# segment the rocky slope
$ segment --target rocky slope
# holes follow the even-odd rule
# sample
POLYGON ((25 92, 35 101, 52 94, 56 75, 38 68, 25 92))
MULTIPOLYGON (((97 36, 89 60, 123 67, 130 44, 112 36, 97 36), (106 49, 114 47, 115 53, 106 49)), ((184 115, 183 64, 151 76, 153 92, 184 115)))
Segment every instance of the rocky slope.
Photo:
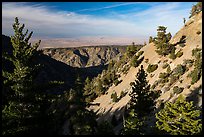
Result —
MULTIPOLYGON (((178 64, 182 64, 185 59, 193 59, 192 54, 192 50, 196 48, 202 49, 202 13, 201 11, 199 14, 194 16, 188 20, 184 26, 180 29, 170 41, 170 43, 176 45, 176 53, 178 50, 182 50, 183 54, 180 58, 173 60, 166 56, 166 57, 159 56, 155 51, 155 47, 153 43, 148 44, 144 47, 139 50, 144 52, 144 60, 147 59, 149 60, 148 64, 143 61, 140 65, 143 65, 145 70, 146 70, 149 64, 157 64, 158 68, 150 74, 148 73, 147 79, 149 80, 149 84, 154 85, 155 81, 159 79, 159 74, 162 72, 166 72, 166 70, 161 67, 167 62, 170 66, 172 71, 178 64), (183 47, 179 46, 179 42, 182 36, 186 35, 185 42, 185 46, 183 47)), ((101 96, 95 99, 92 103, 100 103, 100 106, 92 106, 88 109, 93 109, 98 114, 102 117, 97 120, 110 119, 114 113, 118 119, 121 119, 121 112, 123 112, 126 105, 129 102, 130 98, 128 94, 124 97, 117 103, 112 102, 111 97, 111 93, 116 92, 118 97, 122 91, 130 92, 131 88, 130 83, 134 81, 136 77, 135 76, 137 73, 140 66, 136 67, 131 67, 127 74, 121 74, 121 78, 122 82, 116 86, 112 86, 108 89, 107 94, 101 96)), ((194 69, 194 66, 189 68, 189 70, 185 72, 182 76, 171 85, 167 81, 167 83, 156 85, 155 89, 162 91, 161 96, 157 99, 163 102, 169 101, 173 101, 181 94, 193 100, 197 99, 197 105, 202 106, 202 76, 195 84, 191 84, 191 78, 186 76, 194 69), (175 86, 183 87, 185 89, 181 93, 177 94, 172 94, 175 86), (197 97, 191 97, 192 93, 197 97)), ((118 131, 118 127, 116 127, 115 130, 118 131)), ((118 125, 119 127, 122 125, 118 125)))
MULTIPOLYGON (((91 77, 95 77, 103 71, 107 66, 107 65, 96 66, 92 66, 84 68, 76 68, 67 64, 66 64, 59 60, 54 59, 49 56, 44 54, 41 54, 35 58, 34 62, 37 64, 39 64, 39 62, 42 66, 36 79, 36 82, 43 83, 45 83, 49 81, 63 81, 66 83, 59 89, 57 90, 62 91, 68 91, 69 89, 74 87, 74 83, 76 79, 77 76, 80 75, 83 81, 88 77, 93 78, 91 77)), ((9 53, 7 54, 12 54, 12 45, 10 41, 10 37, 7 36, 2 34, 2 53, 5 52, 9 53)), ((9 61, 2 58, 2 68, 8 71, 13 71, 13 64, 9 61)))
POLYGON ((65 63, 71 66, 76 67, 80 67, 80 68, 97 66, 104 65, 108 64, 109 61, 113 59, 114 60, 120 60, 120 57, 125 53, 126 49, 127 46, 97 46, 93 47, 87 47, 81 48, 83 47, 77 48, 57 48, 43 49, 43 53, 50 56, 55 59, 65 63))

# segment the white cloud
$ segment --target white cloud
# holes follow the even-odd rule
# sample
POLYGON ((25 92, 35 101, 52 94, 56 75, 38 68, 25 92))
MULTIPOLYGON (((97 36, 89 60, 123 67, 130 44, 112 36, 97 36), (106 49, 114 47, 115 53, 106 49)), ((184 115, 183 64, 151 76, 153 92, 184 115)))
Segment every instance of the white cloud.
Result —
POLYGON ((131 5, 142 3, 145 3, 143 2, 125 2, 127 3, 122 3, 108 6, 97 8, 93 8, 83 9, 75 11, 76 12, 89 11, 96 11, 100 10, 113 8, 122 6, 131 5))
POLYGON ((185 4, 181 2, 168 2, 170 3, 166 3, 151 5, 151 7, 145 10, 139 11, 141 12, 136 12, 132 11, 126 14, 119 14, 117 15, 125 20, 131 20, 135 22, 138 25, 142 27, 145 34, 150 35, 156 35, 156 30, 158 26, 162 25, 167 27, 167 31, 169 31, 173 34, 175 34, 183 25, 183 18, 184 18, 188 19, 190 10, 191 8, 191 4, 185 4))
MULTIPOLYGON (((24 23, 28 29, 34 31, 33 37, 40 37, 41 39, 45 37, 52 37, 56 38, 65 37, 90 36, 120 36, 143 37, 147 37, 156 33, 157 26, 164 25, 168 27, 168 30, 174 33, 181 27, 183 22, 182 19, 188 15, 190 10, 189 8, 181 9, 178 8, 183 6, 181 3, 177 3, 157 4, 153 3, 147 4, 152 7, 146 10, 136 13, 135 14, 134 10, 129 13, 125 14, 114 14, 114 17, 99 16, 79 14, 80 13, 65 11, 58 11, 52 10, 45 6, 39 5, 31 5, 24 3, 18 3, 10 2, 8 3, 2 3, 2 33, 8 35, 12 35, 12 26, 15 17, 19 17, 20 23, 24 23)), ((133 4, 137 3, 124 3, 120 4, 92 9, 82 9, 88 11, 98 10, 133 4)), ((137 5, 135 9, 138 9, 137 5)))
POLYGON ((11 27, 9 30, 9 28, 13 22, 15 17, 19 17, 20 22, 24 23, 37 34, 39 35, 39 34, 43 35, 47 33, 47 35, 62 35, 66 36, 77 35, 90 35, 117 34, 128 33, 131 35, 132 28, 136 30, 140 28, 135 26, 137 25, 130 22, 121 20, 104 18, 102 17, 98 17, 87 15, 83 15, 72 12, 60 12, 52 11, 47 8, 43 6, 33 6, 27 5, 20 3, 3 3, 2 12, 2 24, 3 32, 12 31, 11 27))

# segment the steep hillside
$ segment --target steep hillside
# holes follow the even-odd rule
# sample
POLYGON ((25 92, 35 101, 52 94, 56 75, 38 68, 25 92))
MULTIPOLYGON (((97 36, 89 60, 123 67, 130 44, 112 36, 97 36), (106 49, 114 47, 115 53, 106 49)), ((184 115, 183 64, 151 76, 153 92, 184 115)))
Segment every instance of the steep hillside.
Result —
MULTIPOLYGON (((60 88, 59 91, 63 91, 64 90, 68 91, 69 89, 74 87, 74 83, 77 76, 78 75, 80 75, 83 81, 88 77, 93 78, 91 77, 95 77, 99 74, 105 69, 107 68, 107 65, 97 66, 92 66, 84 68, 76 68, 67 64, 64 63, 58 60, 56 60, 47 55, 43 54, 41 54, 35 58, 34 62, 37 64, 41 63, 42 67, 36 79, 36 82, 43 83, 45 83, 49 81, 56 81, 54 80, 60 81, 64 81, 65 83, 65 85, 60 88)), ((2 36, 2 53, 5 52, 9 53, 7 54, 12 54, 12 45, 10 41, 10 37, 3 35, 2 36)), ((13 64, 9 61, 2 58, 2 68, 9 71, 13 71, 13 64)))
POLYGON ((104 65, 108 64, 110 60, 120 60, 120 57, 125 53, 126 49, 127 46, 100 46, 102 47, 97 46, 99 47, 95 47, 73 48, 59 48, 43 49, 43 53, 50 56, 55 59, 65 63, 71 66, 76 67, 91 67, 95 66, 104 65))
MULTIPOLYGON (((198 13, 200 14, 194 16, 188 20, 184 26, 180 29, 170 41, 170 43, 175 45, 176 49, 176 54, 180 49, 183 53, 182 57, 178 57, 174 60, 170 59, 168 56, 164 57, 159 55, 155 52, 155 48, 154 43, 147 44, 146 46, 140 49, 140 51, 144 51, 144 60, 148 59, 148 62, 143 61, 140 65, 143 65, 145 70, 146 70, 149 64, 157 64, 158 68, 153 72, 148 74, 148 80, 151 85, 155 84, 155 90, 161 90, 161 96, 157 99, 163 102, 169 101, 173 101, 181 94, 187 97, 195 100, 197 98, 198 105, 201 106, 202 104, 202 97, 198 95, 202 95, 202 76, 195 84, 191 84, 191 78, 186 76, 194 69, 194 66, 189 67, 180 77, 181 78, 174 80, 170 85, 170 81, 162 83, 158 82, 160 73, 167 71, 163 67, 165 63, 169 64, 171 70, 173 70, 180 64, 184 64, 184 59, 196 59, 192 55, 192 50, 196 48, 200 48, 202 53, 202 12, 198 13), (183 92, 176 94, 173 93, 173 88, 176 86, 183 88, 183 92), (181 39, 185 39, 184 46, 180 43, 181 39), (191 98, 190 96, 196 93, 197 97, 191 98)), ((111 115, 115 114, 116 116, 121 113, 115 113, 119 111, 124 111, 123 107, 124 108, 130 99, 128 94, 121 99, 116 103, 112 102, 111 95, 115 91, 119 97, 122 91, 130 92, 131 88, 130 83, 134 81, 136 77, 135 76, 137 73, 140 66, 136 67, 131 67, 127 73, 128 74, 121 74, 121 78, 122 82, 116 86, 112 85, 107 91, 107 94, 101 96, 97 98, 92 102, 101 104, 98 106, 92 106, 88 109, 92 109, 100 115, 99 121, 102 119, 109 119, 110 121, 111 115)), ((118 115, 118 119, 121 119, 122 115, 118 115)))

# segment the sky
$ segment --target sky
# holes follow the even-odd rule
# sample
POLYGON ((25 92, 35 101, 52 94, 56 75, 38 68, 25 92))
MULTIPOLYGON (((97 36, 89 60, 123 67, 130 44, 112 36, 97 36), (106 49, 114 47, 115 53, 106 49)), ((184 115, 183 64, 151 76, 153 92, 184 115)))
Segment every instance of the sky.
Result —
POLYGON ((108 37, 129 38, 146 39, 150 36, 156 36, 156 31, 158 26, 162 25, 167 27, 167 32, 171 32, 173 36, 183 25, 183 18, 189 19, 190 11, 193 4, 196 4, 196 2, 2 2, 2 33, 9 36, 13 34, 12 24, 14 23, 14 18, 17 17, 19 18, 19 22, 25 24, 25 28, 29 30, 34 32, 33 37, 41 39, 59 39, 89 37, 108 37))

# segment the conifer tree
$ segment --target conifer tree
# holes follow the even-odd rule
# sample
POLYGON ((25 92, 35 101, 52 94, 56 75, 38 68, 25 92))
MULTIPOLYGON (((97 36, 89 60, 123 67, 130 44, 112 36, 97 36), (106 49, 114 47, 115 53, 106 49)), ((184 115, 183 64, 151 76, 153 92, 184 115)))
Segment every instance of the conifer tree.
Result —
POLYGON ((35 74, 38 69, 39 65, 32 64, 32 59, 38 54, 37 49, 40 43, 40 41, 33 46, 28 42, 31 37, 33 32, 31 32, 27 37, 28 30, 23 34, 23 30, 25 26, 24 24, 20 26, 20 24, 16 16, 13 26, 14 32, 15 32, 14 36, 11 36, 11 40, 13 48, 12 55, 6 54, 8 53, 3 53, 3 57, 8 60, 11 61, 14 66, 13 72, 9 72, 3 69, 3 79, 4 77, 3 86, 7 90, 3 92, 6 94, 6 99, 7 104, 3 107, 2 114, 3 130, 3 134, 22 134, 27 133, 34 128, 36 123, 34 121, 31 126, 31 121, 39 110, 39 106, 33 103, 37 100, 34 98, 40 98, 32 91, 33 85, 33 78, 35 74))
POLYGON ((97 125, 96 124, 96 114, 92 111, 87 110, 86 108, 87 104, 85 100, 85 96, 83 94, 84 90, 83 89, 83 84, 81 79, 79 75, 78 75, 76 80, 75 83, 75 87, 73 90, 73 96, 72 103, 74 106, 71 113, 70 122, 71 122, 70 124, 71 134, 74 135, 88 135, 95 134, 95 129, 97 125))
POLYGON ((85 81, 84 89, 84 93, 83 94, 85 98, 85 101, 89 103, 90 102, 92 101, 95 96, 95 93, 93 91, 93 86, 91 81, 89 77, 87 77, 85 81))
POLYGON ((153 42, 153 37, 151 35, 149 38, 149 43, 153 42))
POLYGON ((173 47, 170 43, 169 45, 169 42, 171 38, 171 34, 170 31, 167 35, 166 32, 167 27, 161 26, 159 26, 157 30, 157 37, 156 37, 154 42, 156 47, 156 50, 155 51, 160 55, 166 56, 167 55, 170 53, 173 47))
POLYGON ((129 115, 125 121, 124 120, 125 124, 124 122, 124 127, 121 133, 123 135, 143 135, 144 133, 144 125, 145 127, 144 119, 142 118, 138 118, 137 114, 134 109, 132 109, 129 114, 129 115))
POLYGON ((177 99, 175 103, 167 102, 162 110, 159 111, 156 115, 157 123, 156 121, 156 126, 159 130, 164 131, 172 135, 193 135, 200 134, 202 131, 201 113, 201 111, 196 109, 193 105, 193 102, 187 102, 181 94, 177 99))
POLYGON ((142 64, 140 69, 138 73, 137 73, 135 82, 132 82, 130 85, 132 86, 132 90, 129 95, 130 95, 131 98, 129 103, 130 107, 130 109, 134 109, 138 114, 139 117, 147 114, 153 110, 154 110, 155 104, 156 103, 155 101, 158 96, 159 96, 158 92, 154 91, 153 92, 150 88, 150 84, 148 84, 148 82, 146 78, 147 77, 147 73, 144 71, 143 66, 142 64))
POLYGON ((122 134, 133 135, 142 135, 146 133, 144 132, 147 125, 146 116, 153 110, 154 110, 156 103, 156 97, 157 99, 159 95, 158 92, 153 91, 150 89, 150 85, 146 79, 147 75, 143 68, 143 65, 141 65, 141 68, 140 68, 138 73, 137 73, 135 82, 131 82, 130 85, 132 86, 132 90, 129 95, 131 98, 129 103, 127 104, 129 105, 128 110, 128 115, 124 122, 122 134))
POLYGON ((12 62, 13 66, 13 71, 8 71, 4 68, 2 72, 3 76, 3 91, 6 95, 4 100, 5 104, 2 109, 2 121, 3 135, 14 135, 37 134, 43 134, 43 133, 47 134, 50 132, 55 132, 55 130, 51 129, 50 124, 51 126, 51 120, 53 117, 52 109, 48 110, 50 106, 53 102, 55 100, 53 96, 48 94, 43 87, 49 88, 49 83, 54 85, 59 83, 55 81, 50 82, 45 86, 40 85, 35 83, 34 79, 35 79, 39 71, 40 65, 34 63, 35 58, 41 53, 37 51, 40 41, 34 45, 28 42, 31 37, 33 32, 28 34, 28 29, 25 33, 23 32, 25 25, 20 25, 17 16, 13 25, 14 32, 14 36, 11 36, 12 48, 12 55, 4 52, 2 57, 12 62))

